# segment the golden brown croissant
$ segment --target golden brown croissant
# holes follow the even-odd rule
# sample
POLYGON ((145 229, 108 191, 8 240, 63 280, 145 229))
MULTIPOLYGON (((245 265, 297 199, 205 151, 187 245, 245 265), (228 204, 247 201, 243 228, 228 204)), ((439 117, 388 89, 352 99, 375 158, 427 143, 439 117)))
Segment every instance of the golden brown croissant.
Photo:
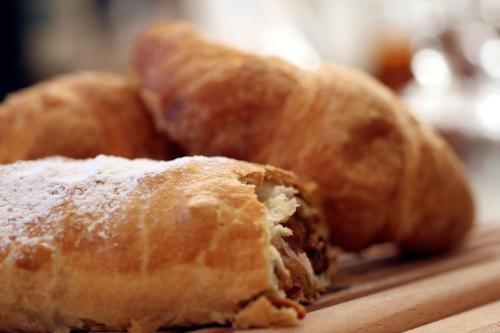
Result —
POLYGON ((34 159, 54 155, 60 155, 77 158, 93 157, 99 154, 117 155, 131 158, 136 157, 147 157, 167 160, 172 154, 168 142, 154 130, 151 117, 145 108, 138 94, 136 85, 126 78, 117 74, 94 72, 83 72, 58 77, 12 94, 0 105, 0 163, 7 163, 19 160, 34 159))
POLYGON ((333 242, 349 249, 360 249, 380 241, 397 241, 406 251, 431 252, 447 249, 458 243, 471 226, 473 218, 473 202, 461 165, 445 142, 433 132, 415 121, 391 91, 361 72, 336 66, 325 66, 314 72, 302 70, 277 58, 252 55, 208 41, 190 26, 180 23, 164 23, 148 28, 137 40, 133 54, 133 66, 143 85, 144 97, 155 116, 156 124, 190 154, 223 155, 245 160, 271 164, 292 170, 317 182, 321 190, 327 216, 333 228, 333 242))
POLYGON ((241 327, 296 324, 305 313, 299 302, 310 302, 327 283, 332 271, 330 254, 324 241, 326 227, 311 184, 298 182, 294 175, 279 169, 222 158, 188 157, 166 162, 143 159, 131 160, 115 157, 100 156, 90 160, 73 160, 58 157, 0 165, 0 330, 37 332, 71 328, 95 328, 128 329, 135 332, 152 331, 160 327, 213 323, 229 323, 241 327))

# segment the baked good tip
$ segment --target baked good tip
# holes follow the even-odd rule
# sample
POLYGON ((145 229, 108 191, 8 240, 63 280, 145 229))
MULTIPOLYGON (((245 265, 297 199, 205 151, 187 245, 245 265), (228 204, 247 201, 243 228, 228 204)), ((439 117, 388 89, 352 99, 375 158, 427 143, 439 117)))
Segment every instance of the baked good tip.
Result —
POLYGON ((29 160, 58 155, 75 158, 88 158, 103 154, 134 158, 144 157, 158 159, 169 159, 174 157, 175 150, 165 137, 156 131, 151 117, 140 98, 137 86, 131 78, 121 74, 93 71, 85 71, 61 75, 8 95, 0 105, 0 163, 9 163, 19 160, 29 160))

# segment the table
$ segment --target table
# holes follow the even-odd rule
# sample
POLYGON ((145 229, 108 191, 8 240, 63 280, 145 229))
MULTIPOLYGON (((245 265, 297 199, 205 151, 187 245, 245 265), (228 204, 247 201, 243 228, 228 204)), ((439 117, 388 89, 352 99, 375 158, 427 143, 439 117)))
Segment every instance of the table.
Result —
MULTIPOLYGON (((462 332, 487 333, 500 332, 500 227, 497 223, 483 226, 472 232, 463 246, 451 253, 429 258, 418 259, 401 257, 393 246, 386 244, 374 247, 360 254, 343 254, 339 261, 339 271, 332 290, 326 294, 315 304, 309 307, 307 317, 299 327, 289 328, 265 329, 243 331, 254 333, 352 333, 356 332, 385 333, 406 331, 414 333, 421 332, 462 332)), ((203 333, 227 333, 236 331, 226 328, 206 328, 190 332, 203 333)))

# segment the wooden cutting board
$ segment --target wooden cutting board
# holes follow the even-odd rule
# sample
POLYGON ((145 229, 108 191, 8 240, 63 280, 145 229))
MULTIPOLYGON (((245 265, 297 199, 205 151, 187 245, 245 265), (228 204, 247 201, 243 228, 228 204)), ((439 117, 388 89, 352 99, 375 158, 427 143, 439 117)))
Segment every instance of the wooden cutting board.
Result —
MULTIPOLYGON (((248 330, 243 332, 262 333, 350 333, 357 332, 384 333, 408 331, 413 333, 430 332, 467 332, 496 333, 500 332, 500 227, 491 227, 475 230, 464 245, 452 253, 435 257, 422 259, 403 258, 397 252, 395 248, 389 245, 382 245, 370 249, 359 255, 343 254, 340 259, 339 271, 333 288, 315 304, 309 307, 307 317, 299 327, 291 328, 248 330)), ((227 333, 236 331, 226 328, 206 328, 192 331, 198 333, 227 333)))

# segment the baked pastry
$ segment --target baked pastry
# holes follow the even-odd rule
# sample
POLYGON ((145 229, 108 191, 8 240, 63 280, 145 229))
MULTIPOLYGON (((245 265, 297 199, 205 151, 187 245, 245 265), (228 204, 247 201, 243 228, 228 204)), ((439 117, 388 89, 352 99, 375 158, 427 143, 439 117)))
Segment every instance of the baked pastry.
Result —
POLYGON ((57 77, 29 88, 10 94, 0 106, 0 163, 7 163, 19 160, 35 159, 55 155, 59 155, 76 158, 86 158, 104 154, 121 156, 130 158, 145 157, 160 159, 171 159, 173 151, 166 139, 155 131, 150 114, 146 110, 138 94, 137 87, 131 80, 121 75, 101 72, 82 72, 57 77))
POLYGON ((457 244, 472 225, 474 209, 470 191, 460 163, 447 144, 431 130, 415 120, 392 92, 370 77, 358 71, 331 65, 322 67, 315 71, 302 70, 277 58, 248 54, 207 40, 191 26, 181 23, 159 23, 149 28, 138 37, 133 52, 133 67, 143 87, 143 96, 155 118, 156 125, 189 154, 222 155, 254 162, 271 164, 291 170, 318 183, 322 196, 327 217, 332 227, 333 242, 351 250, 358 250, 378 242, 395 241, 405 250, 420 253, 446 250, 457 244))
POLYGON ((314 185, 301 182, 291 173, 279 169, 222 158, 187 157, 167 162, 100 156, 94 159, 74 160, 59 157, 0 165, 0 330, 36 332, 59 330, 68 328, 125 329, 135 332, 153 331, 160 327, 215 323, 232 323, 237 327, 246 327, 296 324, 305 313, 301 303, 311 302, 327 284, 333 269, 331 254, 323 240, 326 231, 320 210, 315 205, 314 185))

